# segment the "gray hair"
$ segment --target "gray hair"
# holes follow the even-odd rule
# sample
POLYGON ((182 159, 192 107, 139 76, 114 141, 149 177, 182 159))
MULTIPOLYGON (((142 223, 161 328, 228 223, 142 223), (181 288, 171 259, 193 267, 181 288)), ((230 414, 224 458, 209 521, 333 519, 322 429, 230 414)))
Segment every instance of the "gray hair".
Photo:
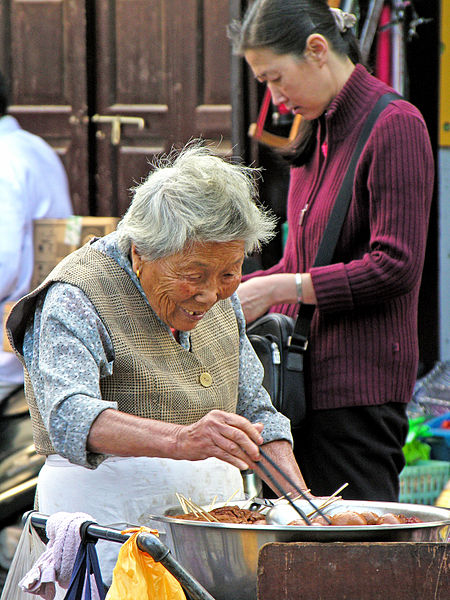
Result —
POLYGON ((258 195, 256 181, 260 170, 239 164, 229 162, 216 154, 198 140, 194 140, 178 152, 174 150, 155 159, 153 169, 145 180, 133 189, 134 193, 130 206, 118 226, 119 246, 122 252, 128 253, 133 242, 139 254, 146 260, 154 260, 178 253, 194 242, 223 242, 243 240, 246 254, 253 252, 274 237, 276 217, 257 203, 258 195))

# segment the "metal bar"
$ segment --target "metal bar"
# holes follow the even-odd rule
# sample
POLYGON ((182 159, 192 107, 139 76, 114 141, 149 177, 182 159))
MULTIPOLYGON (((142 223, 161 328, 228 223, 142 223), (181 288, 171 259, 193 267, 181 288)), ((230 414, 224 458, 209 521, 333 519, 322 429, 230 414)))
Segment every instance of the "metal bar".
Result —
MULTIPOLYGON (((194 577, 192 577, 172 555, 169 548, 155 535, 147 532, 140 532, 136 538, 136 542, 139 549, 147 553, 157 562, 161 562, 166 569, 174 576, 189 595, 190 600, 215 600, 194 577)), ((121 543, 124 543, 132 534, 124 534, 115 529, 99 525, 95 523, 90 525, 86 528, 86 532, 91 538, 121 543)), ((43 529, 45 533, 48 516, 44 514, 34 511, 29 511, 23 515, 22 519, 25 523, 29 515, 31 524, 37 529, 43 529)))
POLYGON ((392 3, 393 12, 392 12, 394 24, 391 31, 392 47, 391 53, 392 59, 391 70, 392 68, 392 87, 401 95, 406 96, 407 91, 406 88, 405 50, 404 27, 404 5, 403 0, 393 0, 392 3))
POLYGON ((192 600, 215 600, 201 585, 201 584, 190 575, 179 562, 174 559, 169 550, 156 536, 145 533, 140 533, 137 537, 137 545, 142 551, 146 552, 156 561, 161 562, 164 566, 180 583, 184 590, 186 590, 192 600))
POLYGON ((371 0, 367 11, 367 15, 361 32, 359 43, 363 62, 367 62, 378 25, 384 3, 384 0, 371 0))

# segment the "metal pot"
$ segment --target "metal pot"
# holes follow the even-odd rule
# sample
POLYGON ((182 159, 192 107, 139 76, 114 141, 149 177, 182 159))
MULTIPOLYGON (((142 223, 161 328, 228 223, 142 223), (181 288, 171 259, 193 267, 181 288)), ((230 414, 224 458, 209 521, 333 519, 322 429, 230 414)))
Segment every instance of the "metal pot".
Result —
MULTIPOLYGON (((270 520, 281 520, 283 524, 257 525, 245 525, 177 520, 169 515, 180 514, 180 508, 171 509, 163 516, 149 515, 149 526, 158 529, 166 529, 166 542, 177 559, 208 591, 217 600, 256 600, 257 566, 259 551, 264 544, 274 542, 301 542, 372 541, 444 541, 450 529, 450 510, 428 506, 397 503, 341 501, 325 509, 327 513, 348 510, 362 511, 370 510, 380 515, 388 513, 403 514, 407 516, 415 516, 425 522, 412 524, 337 527, 289 526, 285 524, 299 515, 288 504, 271 509, 270 520)), ((243 506, 245 502, 234 503, 243 506)))

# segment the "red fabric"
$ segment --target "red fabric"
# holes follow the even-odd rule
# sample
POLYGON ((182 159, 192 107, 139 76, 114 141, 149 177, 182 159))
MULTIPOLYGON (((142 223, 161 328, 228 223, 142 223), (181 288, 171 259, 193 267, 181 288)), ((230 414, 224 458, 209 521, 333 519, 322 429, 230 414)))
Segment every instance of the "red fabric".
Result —
POLYGON ((257 121, 256 126, 255 137, 257 138, 261 137, 263 129, 267 116, 268 111, 271 104, 271 94, 269 88, 266 88, 261 107, 259 112, 257 121))
MULTIPOLYGON (((391 68, 391 29, 387 29, 378 33, 376 49, 376 58, 375 73, 378 78, 389 85, 392 85, 391 68)), ((389 6, 385 5, 382 10, 379 24, 380 28, 388 24, 391 20, 391 9, 389 6)))
MULTIPOLYGON (((275 273, 311 272, 319 307, 313 319, 309 345, 310 360, 308 385, 313 408, 336 408, 345 406, 374 405, 390 401, 406 402, 410 400, 417 371, 418 352, 417 335, 417 305, 433 186, 434 170, 432 150, 424 121, 418 110, 404 100, 396 100, 383 112, 365 148, 357 168, 353 197, 332 266, 311 268, 323 232, 364 120, 378 98, 391 89, 358 65, 344 87, 328 108, 325 118, 326 135, 319 125, 318 139, 326 139, 328 150, 324 159, 319 143, 311 161, 306 166, 292 169, 287 209, 289 230, 283 259, 268 271, 258 271, 244 277, 244 281, 253 276, 275 273), (300 213, 309 204, 303 224, 299 225, 300 213)), ((296 305, 277 305, 271 310, 295 315, 296 305)))
MULTIPOLYGON (((271 92, 270 92, 269 88, 266 88, 256 123, 255 138, 261 138, 263 130, 267 117, 268 112, 272 102, 271 92)), ((277 107, 278 112, 281 114, 286 114, 291 111, 283 104, 279 104, 277 107)))
POLYGON ((277 106, 277 111, 278 109, 279 114, 287 114, 291 112, 285 105, 285 104, 282 103, 277 106))

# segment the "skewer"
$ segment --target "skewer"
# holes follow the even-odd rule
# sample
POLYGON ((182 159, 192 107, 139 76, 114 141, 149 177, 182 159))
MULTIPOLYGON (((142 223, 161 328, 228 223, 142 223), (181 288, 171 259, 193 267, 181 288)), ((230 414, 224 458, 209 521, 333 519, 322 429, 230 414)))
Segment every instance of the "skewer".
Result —
MULTIPOLYGON (((334 502, 342 498, 339 496, 340 497, 328 498, 326 501, 319 505, 319 507, 321 510, 327 507, 334 502)), ((308 512, 308 517, 311 517, 317 512, 314 510, 309 513, 308 512)))
POLYGON ((346 482, 331 495, 330 498, 332 498, 336 496, 344 489, 349 485, 348 482, 346 482))
POLYGON ((239 493, 239 490, 236 490, 229 498, 225 503, 224 506, 227 506, 230 501, 234 498, 235 495, 239 493))
MULTIPOLYGON (((345 483, 322 503, 319 507, 321 509, 325 508, 327 506, 335 501, 342 498, 341 497, 336 495, 343 490, 343 489, 349 485, 348 483, 345 483)), ((308 517, 312 516, 316 511, 312 511, 312 512, 308 514, 308 517)))
POLYGON ((193 512, 196 516, 200 516, 204 517, 207 521, 212 522, 219 522, 219 520, 213 515, 206 511, 201 507, 196 504, 189 499, 177 494, 177 498, 178 496, 181 504, 189 507, 189 510, 185 511, 185 515, 189 512, 193 512), (180 498, 184 499, 182 503, 180 498))
MULTIPOLYGON (((331 524, 330 519, 324 514, 320 508, 316 506, 312 500, 301 489, 296 486, 289 476, 285 473, 283 469, 272 460, 260 447, 259 449, 261 456, 267 460, 272 466, 295 490, 302 498, 308 501, 315 510, 317 512, 324 518, 327 523, 331 524)), ((302 512, 286 494, 277 481, 276 483, 266 468, 260 461, 258 465, 274 484, 286 497, 286 498, 291 505, 310 526, 311 522, 305 513, 301 514, 302 512)))
POLYGON ((186 514, 190 511, 187 508, 187 506, 184 501, 184 497, 177 493, 176 494, 177 498, 185 514, 186 514))

